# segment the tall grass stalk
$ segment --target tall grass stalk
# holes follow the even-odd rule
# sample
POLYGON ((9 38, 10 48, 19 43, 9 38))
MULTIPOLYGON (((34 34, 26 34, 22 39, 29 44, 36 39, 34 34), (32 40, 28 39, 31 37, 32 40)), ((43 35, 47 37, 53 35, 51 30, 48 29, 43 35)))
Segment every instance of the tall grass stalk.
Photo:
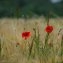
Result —
POLYGON ((0 40, 0 58, 1 56, 1 38, 0 40))
POLYGON ((61 63, 63 63, 63 36, 62 34, 61 45, 61 63))
POLYGON ((39 31, 38 29, 38 33, 36 29, 34 30, 35 34, 34 40, 35 44, 35 47, 36 53, 40 54, 39 53, 39 48, 40 44, 39 46, 40 43, 40 39, 39 31), (37 32, 38 35, 36 35, 37 32))
MULTIPOLYGON (((36 30, 37 29, 33 28, 34 34, 31 45, 29 47, 29 57, 28 58, 31 56, 34 43, 36 36, 36 30)), ((35 52, 34 51, 34 53, 35 53, 35 52)))
POLYGON ((45 39, 45 46, 47 46, 48 45, 49 33, 47 33, 45 39))
POLYGON ((33 38, 31 45, 30 47, 29 45, 29 53, 28 60, 30 57, 32 52, 33 46, 33 40, 34 40, 33 38))

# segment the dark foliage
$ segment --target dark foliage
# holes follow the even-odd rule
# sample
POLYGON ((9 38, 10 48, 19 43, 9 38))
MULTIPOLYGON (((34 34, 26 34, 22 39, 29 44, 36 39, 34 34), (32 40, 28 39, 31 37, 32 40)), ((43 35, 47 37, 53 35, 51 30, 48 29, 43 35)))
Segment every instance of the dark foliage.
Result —
POLYGON ((28 17, 26 16, 33 17, 34 15, 41 16, 42 15, 46 17, 49 15, 51 16, 49 17, 57 17, 53 14, 55 14, 61 17, 63 16, 63 1, 59 3, 53 4, 49 1, 51 0, 0 0, 0 18, 5 17, 10 17, 14 18, 15 16, 15 18, 19 17, 17 18, 22 17, 28 17))

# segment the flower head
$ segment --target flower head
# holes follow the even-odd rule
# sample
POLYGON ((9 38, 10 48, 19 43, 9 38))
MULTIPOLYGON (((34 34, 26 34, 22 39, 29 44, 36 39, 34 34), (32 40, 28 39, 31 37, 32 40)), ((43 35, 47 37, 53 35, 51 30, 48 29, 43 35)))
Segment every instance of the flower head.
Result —
POLYGON ((22 38, 26 39, 25 40, 30 37, 31 33, 29 32, 23 32, 22 34, 22 38))
POLYGON ((17 42, 16 45, 16 47, 20 45, 21 44, 17 42))
POLYGON ((51 33, 53 30, 53 26, 48 25, 45 30, 47 33, 51 33))

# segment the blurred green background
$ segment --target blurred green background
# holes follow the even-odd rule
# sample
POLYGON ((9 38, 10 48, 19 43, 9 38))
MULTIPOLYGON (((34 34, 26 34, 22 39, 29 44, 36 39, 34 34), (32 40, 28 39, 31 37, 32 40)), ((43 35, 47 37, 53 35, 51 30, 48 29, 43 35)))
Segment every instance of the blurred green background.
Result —
POLYGON ((7 17, 11 18, 15 18, 26 17, 24 18, 28 17, 41 16, 45 16, 45 18, 48 14, 49 15, 53 17, 56 17, 55 14, 61 17, 63 16, 63 1, 57 3, 53 3, 49 0, 0 0, 0 18, 7 17))

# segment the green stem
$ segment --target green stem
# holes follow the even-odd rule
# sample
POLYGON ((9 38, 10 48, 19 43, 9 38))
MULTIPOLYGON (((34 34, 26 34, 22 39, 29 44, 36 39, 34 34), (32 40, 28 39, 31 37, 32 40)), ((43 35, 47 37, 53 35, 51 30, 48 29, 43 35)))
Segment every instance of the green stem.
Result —
POLYGON ((0 57, 1 55, 1 39, 0 41, 0 57))
POLYGON ((49 25, 49 16, 50 18, 49 14, 50 14, 48 11, 47 20, 47 25, 49 25))
POLYGON ((33 44, 33 40, 35 39, 33 39, 30 47, 29 48, 29 57, 27 58, 29 58, 32 52, 33 44))
POLYGON ((62 34, 61 46, 61 60, 62 62, 63 52, 63 36, 62 34))
POLYGON ((45 39, 45 45, 49 44, 46 42, 48 42, 49 34, 48 32, 45 39))

